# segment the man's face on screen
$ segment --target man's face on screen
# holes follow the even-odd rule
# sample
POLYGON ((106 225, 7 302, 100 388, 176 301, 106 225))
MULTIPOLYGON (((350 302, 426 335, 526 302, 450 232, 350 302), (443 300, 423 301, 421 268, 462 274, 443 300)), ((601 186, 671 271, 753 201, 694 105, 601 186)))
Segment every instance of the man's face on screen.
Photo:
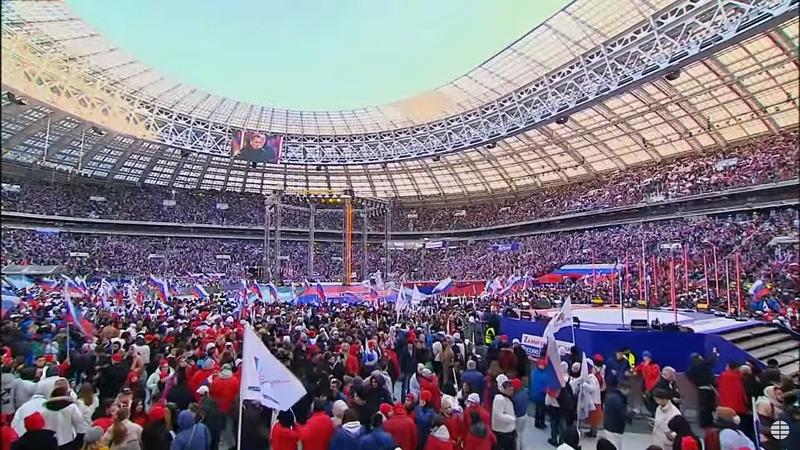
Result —
POLYGON ((251 148, 255 150, 259 150, 265 145, 266 141, 266 135, 259 133, 254 133, 250 139, 250 144, 251 148))

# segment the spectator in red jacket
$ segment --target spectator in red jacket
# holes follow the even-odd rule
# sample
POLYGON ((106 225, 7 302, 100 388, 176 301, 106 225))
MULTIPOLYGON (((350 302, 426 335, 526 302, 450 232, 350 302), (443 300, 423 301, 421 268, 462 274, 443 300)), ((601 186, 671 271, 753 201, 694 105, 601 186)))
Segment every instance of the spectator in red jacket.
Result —
POLYGON ((278 420, 273 426, 270 435, 271 448, 274 450, 297 450, 297 446, 299 438, 294 422, 294 418, 291 411, 281 411, 278 415, 278 420))
POLYGON ((209 386, 209 395, 215 402, 220 412, 226 415, 230 413, 233 405, 239 392, 239 379, 233 373, 230 367, 226 363, 223 367, 220 373, 212 377, 212 380, 209 386))
POLYGON ((198 388, 206 382, 208 378, 212 376, 214 372, 214 361, 209 358, 204 360, 201 368, 195 372, 189 380, 189 384, 188 385, 190 392, 196 392, 198 388))
POLYGON ((472 425, 471 416, 473 412, 477 412, 481 421, 485 424, 489 424, 490 417, 489 413, 480 403, 480 396, 476 393, 472 393, 468 395, 466 402, 466 406, 463 413, 464 425, 464 429, 470 429, 471 425, 472 425))
POLYGON ((652 361, 652 354, 648 351, 644 351, 642 354, 643 361, 635 367, 635 372, 643 378, 644 384, 644 404, 652 416, 654 416, 656 411, 657 405, 652 396, 652 393, 661 376, 661 370, 658 364, 652 361))
POLYGON ((444 423, 448 430, 453 450, 461 450, 463 447, 463 441, 465 433, 465 420, 462 415, 457 413, 454 408, 458 405, 454 397, 447 395, 442 396, 441 409, 441 413, 444 419, 444 423))
POLYGON ((464 450, 492 450, 496 443, 496 438, 488 424, 481 416, 480 412, 476 410, 472 410, 468 418, 471 424, 467 432, 464 442, 464 450))
POLYGON ((347 343, 341 344, 341 351, 342 357, 344 361, 345 373, 352 377, 358 376, 360 369, 360 367, 357 356, 354 353, 353 355, 354 347, 347 343))
POLYGON ((448 429, 445 425, 443 417, 437 414, 433 417, 431 425, 431 431, 427 439, 424 450, 453 450, 453 448, 448 429))
POLYGON ((750 414, 749 407, 747 403, 747 395, 744 385, 744 377, 739 368, 740 364, 734 361, 728 362, 726 370, 718 378, 719 406, 733 409, 739 415, 745 415, 750 414))
POLYGON ((326 412, 327 402, 323 399, 315 399, 313 407, 313 413, 304 426, 300 427, 299 432, 299 438, 304 450, 327 450, 334 430, 333 422, 326 412))
POLYGON ((387 420, 383 424, 384 431, 390 434, 401 449, 402 450, 415 450, 416 448, 418 439, 416 426, 412 418, 408 415, 404 405, 397 403, 394 407, 387 420))
POLYGON ((431 403, 435 411, 439 411, 441 407, 441 400, 442 394, 439 385, 439 378, 430 369, 424 368, 420 377, 418 377, 420 386, 422 391, 428 390, 432 394, 431 403))

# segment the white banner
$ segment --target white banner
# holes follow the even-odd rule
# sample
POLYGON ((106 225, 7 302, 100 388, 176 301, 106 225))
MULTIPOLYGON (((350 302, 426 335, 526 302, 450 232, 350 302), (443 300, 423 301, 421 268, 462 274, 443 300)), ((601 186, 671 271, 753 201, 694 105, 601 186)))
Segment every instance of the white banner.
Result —
POLYGON ((89 199, 90 201, 97 202, 104 202, 107 200, 106 197, 102 196, 90 196, 89 199))
POLYGON ((228 203, 221 202, 217 202, 216 205, 216 209, 221 210, 225 210, 229 209, 229 207, 228 203))
POLYGON ((240 386, 240 398, 247 400, 256 400, 266 407, 284 411, 289 409, 306 394, 305 388, 295 375, 270 352, 250 325, 246 323, 244 330, 242 365, 242 376, 240 386))
POLYGON ((163 206, 167 206, 172 207, 176 205, 176 201, 174 200, 168 199, 164 199, 162 202, 163 206))
POLYGON ((89 257, 89 253, 85 252, 69 252, 69 256, 72 257, 78 257, 87 258, 89 257))

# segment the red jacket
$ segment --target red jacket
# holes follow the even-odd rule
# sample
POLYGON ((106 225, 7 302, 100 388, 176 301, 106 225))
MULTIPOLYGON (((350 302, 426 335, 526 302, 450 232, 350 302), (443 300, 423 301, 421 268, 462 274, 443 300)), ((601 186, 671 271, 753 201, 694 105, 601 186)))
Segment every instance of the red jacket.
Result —
POLYGON ((732 408, 736 413, 741 415, 749 413, 749 407, 747 403, 747 397, 744 385, 744 375, 737 369, 726 369, 719 377, 718 381, 719 399, 719 406, 732 408))
POLYGON ((447 428, 450 435, 450 439, 454 450, 461 450, 463 447, 463 440, 465 436, 464 420, 461 415, 444 416, 444 423, 447 428))
POLYGON ((391 435, 399 447, 403 450, 415 450, 418 443, 417 429, 413 419, 404 413, 400 414, 396 413, 383 423, 383 430, 391 435))
POLYGON ((498 361, 500 368, 503 372, 507 374, 512 372, 516 372, 517 368, 518 360, 517 356, 513 353, 512 349, 508 348, 504 348, 499 352, 498 361))
POLYGON ((297 450, 297 445, 299 438, 298 434, 293 428, 286 428, 279 423, 275 423, 270 434, 270 441, 272 450, 297 450))
POLYGON ((347 355, 344 366, 345 366, 345 373, 350 376, 354 377, 359 375, 360 368, 358 360, 352 353, 347 355))
POLYGON ((471 411, 478 411, 480 417, 482 422, 486 424, 490 424, 490 415, 486 409, 479 405, 472 405, 466 407, 462 415, 463 419, 463 429, 468 431, 471 426, 471 411))
POLYGON ((441 399, 442 395, 439 387, 439 383, 437 375, 433 375, 428 379, 419 375, 418 379, 422 391, 427 390, 431 392, 432 396, 431 404, 432 404, 434 409, 438 412, 441 408, 441 399))
POLYGON ((308 420, 304 426, 300 427, 299 432, 299 438, 303 445, 303 450, 327 450, 334 431, 334 427, 330 417, 325 411, 314 413, 308 420))
POLYGON ((197 390, 205 381, 208 378, 213 374, 213 369, 200 369, 194 373, 189 381, 188 386, 192 394, 195 395, 197 390))
POLYGON ((486 426, 486 435, 483 437, 479 437, 469 431, 464 441, 464 450, 492 450, 496 442, 496 437, 487 424, 486 426))
POLYGON ((643 377, 645 385, 645 390, 650 393, 654 388, 660 378, 661 374, 661 370, 658 364, 652 362, 648 363, 642 362, 636 366, 636 373, 640 374, 643 377))
POLYGON ((209 395, 215 402, 221 413, 228 414, 239 393, 239 385, 240 385, 238 377, 234 376, 227 378, 223 378, 218 375, 213 378, 209 388, 209 395))
POLYGON ((450 440, 442 440, 433 435, 435 434, 431 433, 428 437, 424 450, 453 450, 452 444, 450 440))

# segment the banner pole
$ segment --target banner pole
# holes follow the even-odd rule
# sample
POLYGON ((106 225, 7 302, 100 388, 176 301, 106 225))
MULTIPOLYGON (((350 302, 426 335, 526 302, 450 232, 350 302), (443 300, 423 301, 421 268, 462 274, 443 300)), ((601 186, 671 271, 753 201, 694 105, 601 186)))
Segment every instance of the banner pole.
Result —
POLYGON ((240 392, 239 399, 239 416, 237 430, 237 443, 236 448, 241 450, 242 434, 243 411, 243 400, 240 392))

